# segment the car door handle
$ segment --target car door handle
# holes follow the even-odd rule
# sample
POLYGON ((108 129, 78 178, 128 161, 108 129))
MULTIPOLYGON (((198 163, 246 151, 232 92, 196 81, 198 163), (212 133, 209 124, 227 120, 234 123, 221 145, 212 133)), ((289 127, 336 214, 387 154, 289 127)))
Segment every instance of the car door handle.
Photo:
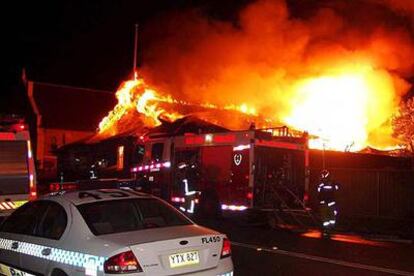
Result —
POLYGON ((11 244, 11 248, 14 249, 18 249, 19 245, 19 243, 18 242, 14 242, 11 244))
POLYGON ((41 253, 42 255, 47 256, 51 254, 51 248, 46 248, 42 250, 41 253))

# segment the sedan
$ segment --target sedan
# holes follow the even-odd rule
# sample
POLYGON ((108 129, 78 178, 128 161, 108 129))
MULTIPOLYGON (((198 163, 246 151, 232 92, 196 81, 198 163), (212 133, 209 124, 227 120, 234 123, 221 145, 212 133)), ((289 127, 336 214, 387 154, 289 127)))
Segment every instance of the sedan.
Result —
POLYGON ((101 189, 85 191, 57 192, 24 204, 8 217, 0 226, 0 275, 50 275, 54 276, 75 275, 112 275, 116 274, 129 275, 211 275, 233 276, 230 242, 224 234, 197 225, 177 210, 159 198, 129 189, 101 189))

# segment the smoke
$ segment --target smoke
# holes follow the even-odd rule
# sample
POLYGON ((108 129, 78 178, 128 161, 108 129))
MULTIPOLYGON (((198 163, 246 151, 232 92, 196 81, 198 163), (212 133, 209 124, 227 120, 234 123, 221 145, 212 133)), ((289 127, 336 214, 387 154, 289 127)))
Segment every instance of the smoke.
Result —
POLYGON ((410 15, 414 15, 414 2, 409 0, 373 0, 381 4, 385 5, 394 10, 398 12, 401 12, 410 15))
MULTIPOLYGON (((254 105, 260 113, 267 114, 278 121, 292 110, 291 98, 296 96, 295 88, 302 80, 341 73, 345 68, 349 71, 367 66, 384 79, 391 92, 386 95, 385 107, 394 112, 402 95, 411 87, 405 79, 412 76, 414 57, 414 45, 411 31, 399 16, 399 12, 407 14, 414 11, 414 2, 392 0, 340 1, 321 1, 325 4, 316 5, 308 12, 298 7, 299 15, 293 14, 284 0, 259 0, 248 5, 241 10, 236 21, 229 22, 212 19, 196 10, 168 14, 147 25, 146 29, 152 31, 144 33, 145 39, 142 73, 147 83, 180 99, 196 102, 208 102, 222 105, 248 103, 254 105)), ((384 123, 391 115, 387 114, 377 125, 384 123)))

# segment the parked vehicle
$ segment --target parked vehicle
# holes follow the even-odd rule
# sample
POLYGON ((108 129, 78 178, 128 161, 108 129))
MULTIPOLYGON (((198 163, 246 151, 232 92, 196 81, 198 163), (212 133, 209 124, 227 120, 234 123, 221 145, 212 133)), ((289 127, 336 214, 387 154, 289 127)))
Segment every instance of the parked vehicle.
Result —
POLYGON ((36 183, 35 163, 33 156, 31 142, 28 127, 23 118, 12 115, 0 116, 0 216, 6 216, 15 209, 28 201, 37 198, 36 183))
POLYGON ((0 274, 11 275, 89 275, 93 276, 118 274, 131 275, 219 275, 231 276, 233 272, 230 243, 226 236, 217 232, 197 225, 170 205, 156 197, 127 188, 125 189, 106 189, 68 192, 61 191, 27 203, 11 214, 0 227, 0 274))

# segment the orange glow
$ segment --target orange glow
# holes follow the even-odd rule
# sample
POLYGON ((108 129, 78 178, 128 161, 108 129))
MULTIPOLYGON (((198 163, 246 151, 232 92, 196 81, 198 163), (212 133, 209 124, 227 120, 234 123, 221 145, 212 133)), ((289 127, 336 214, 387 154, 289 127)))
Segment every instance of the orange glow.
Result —
POLYGON ((315 148, 345 151, 349 150, 354 151, 363 149, 372 143, 378 148, 386 147, 393 148, 397 146, 397 142, 392 140, 389 136, 383 136, 377 135, 377 139, 370 135, 380 132, 391 132, 390 119, 397 108, 397 104, 392 78, 383 72, 375 70, 368 65, 361 64, 342 68, 336 68, 336 72, 332 74, 300 80, 294 85, 293 97, 290 102, 290 109, 282 120, 295 129, 305 130, 319 138, 310 140, 310 147, 315 148))
MULTIPOLYGON (((367 240, 361 237, 352 235, 336 234, 332 234, 329 238, 330 240, 343 242, 357 244, 375 246, 385 246, 386 244, 387 243, 368 240, 367 240)), ((309 238, 321 239, 323 234, 319 231, 313 230, 314 231, 309 231, 302 234, 301 235, 301 236, 309 238)))
MULTIPOLYGON (((261 111, 245 103, 220 106, 214 103, 195 104, 173 98, 171 95, 163 95, 155 90, 148 87, 141 78, 124 82, 116 93, 118 103, 115 107, 101 122, 99 126, 100 133, 113 135, 121 132, 124 118, 136 112, 142 115, 141 120, 144 126, 153 127, 161 124, 161 120, 173 121, 182 117, 186 114, 175 111, 173 106, 190 106, 213 110, 233 111, 250 116, 255 120, 258 127, 265 127, 274 126, 274 122, 287 125, 293 129, 310 132, 311 138, 309 144, 310 148, 346 151, 358 151, 370 146, 380 149, 396 149, 398 143, 391 138, 392 130, 390 120, 397 109, 398 102, 392 77, 384 71, 373 69, 368 63, 354 64, 336 68, 321 76, 301 78, 295 81, 287 88, 287 96, 283 100, 286 106, 284 111, 273 115, 273 109, 261 111), (165 104, 169 104, 171 110, 166 111, 165 104)), ((214 123, 225 124, 225 119, 216 114, 216 118, 206 118, 214 123)), ((235 120, 233 116, 226 120, 235 120)))

